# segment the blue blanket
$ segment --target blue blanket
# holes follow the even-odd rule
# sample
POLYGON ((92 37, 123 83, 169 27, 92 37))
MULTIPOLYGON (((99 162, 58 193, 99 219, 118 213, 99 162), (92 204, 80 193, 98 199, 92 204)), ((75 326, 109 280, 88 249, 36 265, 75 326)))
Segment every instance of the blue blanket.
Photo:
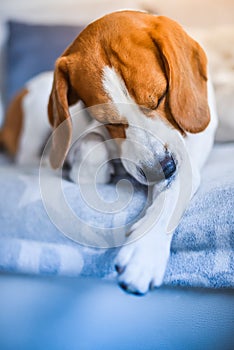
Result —
MULTIPOLYGON (((41 199, 41 193, 37 168, 20 168, 10 164, 1 155, 0 160, 0 271, 7 272, 37 274, 75 276, 93 276, 109 279, 116 279, 116 274, 113 261, 120 248, 95 248, 77 243, 64 235, 51 221, 41 199)), ((190 204, 174 236, 171 249, 171 255, 163 284, 172 285, 216 287, 234 287, 234 278, 233 274, 234 260, 234 166, 233 158, 234 144, 216 145, 202 175, 202 185, 190 204)), ((90 207, 83 196, 78 186, 64 179, 62 183, 65 199, 79 217, 81 222, 88 222, 93 228, 111 230, 115 227, 124 227, 129 223, 135 220, 144 211, 147 192, 146 188, 132 181, 133 192, 129 202, 128 197, 132 189, 125 186, 118 186, 119 194, 126 204, 121 212, 113 210, 109 214, 90 207)), ((113 205, 111 201, 116 201, 116 181, 111 184, 98 186, 97 191, 111 209, 113 205)), ((75 229, 81 234, 85 234, 83 224, 75 229)), ((50 181, 55 181, 56 175, 48 174, 50 181)))

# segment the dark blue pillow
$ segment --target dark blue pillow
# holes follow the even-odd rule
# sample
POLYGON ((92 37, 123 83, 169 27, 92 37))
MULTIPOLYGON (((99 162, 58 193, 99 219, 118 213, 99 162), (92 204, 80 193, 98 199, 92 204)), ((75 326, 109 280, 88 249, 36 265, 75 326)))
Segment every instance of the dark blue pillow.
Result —
POLYGON ((47 70, 53 70, 55 61, 65 49, 76 37, 85 26, 52 25, 43 25, 29 24, 13 21, 8 22, 9 35, 7 45, 7 57, 6 92, 6 103, 8 103, 13 96, 25 83, 29 79, 37 74, 47 70))

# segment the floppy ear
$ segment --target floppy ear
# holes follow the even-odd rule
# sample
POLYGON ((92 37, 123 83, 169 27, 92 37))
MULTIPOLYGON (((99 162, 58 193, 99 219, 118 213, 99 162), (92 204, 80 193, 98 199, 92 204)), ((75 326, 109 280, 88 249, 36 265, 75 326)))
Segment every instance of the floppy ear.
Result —
POLYGON ((155 18, 156 25, 153 31, 153 40, 162 57, 167 75, 168 83, 168 103, 172 116, 181 129, 188 132, 195 133, 203 131, 209 123, 210 118, 207 95, 207 60, 204 52, 197 42, 187 35, 180 25, 166 17, 160 16, 155 18))
POLYGON ((52 137, 52 147, 50 153, 50 162, 53 168, 58 169, 63 163, 70 145, 72 133, 72 126, 71 117, 69 111, 69 105, 74 103, 79 100, 76 94, 72 90, 69 81, 69 77, 66 57, 61 57, 56 61, 54 74, 54 78, 53 85, 49 100, 48 107, 48 115, 50 123, 53 126, 54 130, 52 137))

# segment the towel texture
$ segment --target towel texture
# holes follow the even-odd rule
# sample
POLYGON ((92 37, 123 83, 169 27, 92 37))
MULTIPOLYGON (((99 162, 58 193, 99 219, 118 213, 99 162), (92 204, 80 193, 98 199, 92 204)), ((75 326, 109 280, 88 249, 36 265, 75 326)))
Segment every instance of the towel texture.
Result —
MULTIPOLYGON (((113 280, 116 276, 113 261, 120 248, 95 248, 77 243, 65 236, 50 220, 50 214, 43 204, 39 182, 38 169, 34 168, 19 168, 7 163, 2 157, 0 161, 0 271, 19 273, 76 276, 94 276, 113 280)), ((234 265, 234 164, 233 160, 234 144, 216 145, 206 166, 203 170, 201 187, 192 200, 177 229, 173 239, 170 259, 165 276, 164 283, 168 285, 200 286, 209 287, 234 287, 233 269, 234 265)), ((65 201, 71 206, 73 213, 79 217, 80 225, 70 222, 75 232, 79 232, 78 238, 83 237, 85 243, 89 243, 88 238, 92 230, 85 235, 86 226, 81 223, 89 223, 93 230, 108 229, 110 233, 109 240, 114 227, 121 228, 134 221, 144 212, 147 190, 144 186, 137 185, 133 180, 130 185, 123 182, 116 190, 116 182, 106 185, 98 185, 97 191, 108 207, 113 209, 119 195, 125 204, 121 210, 112 210, 110 214, 89 204, 83 194, 84 186, 81 191, 78 186, 63 179, 62 184, 65 201)), ((92 190, 86 186, 85 193, 92 198, 92 190)), ((48 173, 48 179, 53 182, 56 176, 48 173)), ((92 237, 92 242, 96 240, 97 235, 92 237)), ((99 247, 103 242, 99 241, 99 247)))

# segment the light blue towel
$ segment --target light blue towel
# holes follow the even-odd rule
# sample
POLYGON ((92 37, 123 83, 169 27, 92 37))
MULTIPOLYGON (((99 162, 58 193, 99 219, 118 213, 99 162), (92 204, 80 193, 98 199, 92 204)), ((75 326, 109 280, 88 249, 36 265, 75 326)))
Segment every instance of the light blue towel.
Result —
MULTIPOLYGON (((113 262, 119 248, 105 249, 86 247, 74 242, 59 231, 50 220, 42 203, 37 168, 18 168, 7 163, 0 157, 0 271, 19 273, 74 276, 93 276, 110 279, 114 279, 116 275, 113 262)), ((174 236, 171 249, 171 255, 164 281, 166 285, 200 286, 209 287, 234 287, 234 184, 234 164, 233 160, 234 144, 216 145, 202 175, 202 185, 190 204, 174 236)), ((135 220, 144 211, 147 189, 133 182, 134 192, 131 200, 122 211, 110 214, 99 212, 88 205, 85 201, 77 185, 63 179, 63 186, 66 199, 80 218, 94 226, 111 229, 128 223, 135 220)), ((98 190, 103 198, 110 203, 117 198, 115 183, 107 185, 99 185, 98 190)), ((124 185, 119 190, 123 200, 129 196, 129 188, 124 185)), ((51 180, 55 179, 54 175, 49 175, 51 180)))

